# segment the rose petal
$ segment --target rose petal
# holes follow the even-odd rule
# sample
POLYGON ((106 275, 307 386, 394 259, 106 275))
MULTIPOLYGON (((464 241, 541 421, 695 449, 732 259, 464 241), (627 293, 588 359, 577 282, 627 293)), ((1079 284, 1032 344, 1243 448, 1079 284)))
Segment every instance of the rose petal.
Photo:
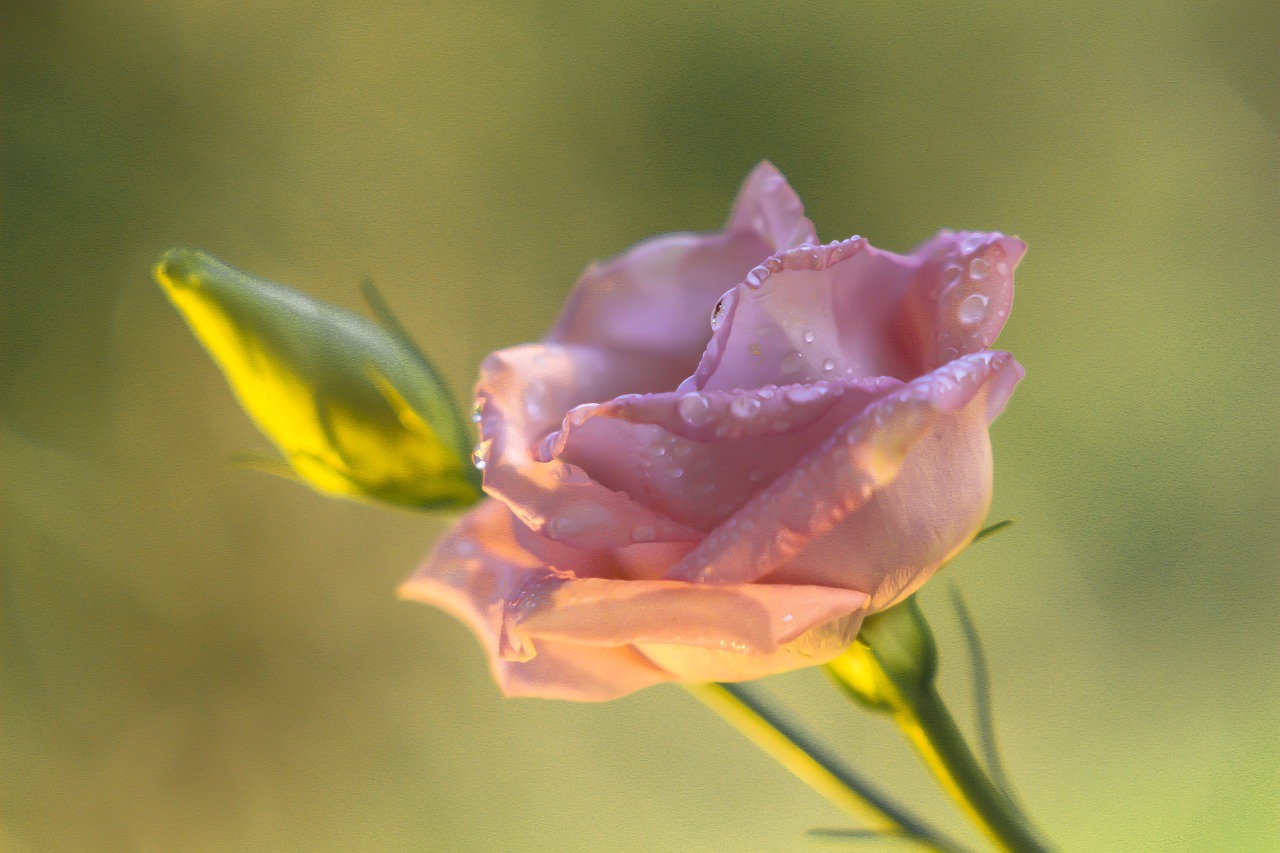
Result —
POLYGON ((858 612, 867 601, 866 594, 846 589, 778 584, 715 586, 668 580, 639 581, 596 578, 580 579, 551 570, 525 585, 519 595, 508 601, 503 633, 512 658, 536 653, 537 642, 548 639, 592 646, 619 646, 637 643, 686 645, 725 650, 746 655, 770 654, 815 626, 858 612))
POLYGON ((686 376, 696 364, 710 334, 708 320, 719 296, 742 280, 747 271, 773 253, 816 240, 812 223, 804 217, 802 204, 778 171, 768 162, 759 164, 743 185, 724 232, 703 235, 675 234, 649 239, 610 261, 589 268, 579 281, 548 340, 634 350, 663 355, 681 362, 686 376))
POLYGON ((880 610, 909 593, 970 540, 984 520, 991 495, 991 467, 987 422, 1004 403, 1023 371, 1008 353, 985 352, 967 356, 880 398, 716 529, 669 572, 668 578, 730 585, 757 581, 846 587, 871 594, 871 610, 880 610))
POLYGON ((669 363, 592 347, 545 344, 516 347, 496 353, 485 360, 477 393, 480 410, 481 441, 476 456, 484 466, 484 491, 504 501, 529 528, 578 547, 598 549, 630 545, 634 530, 654 531, 652 538, 664 541, 695 540, 701 535, 590 479, 580 468, 558 460, 539 462, 533 451, 560 424, 563 413, 584 402, 611 398, 624 389, 651 389, 673 383, 669 363))
POLYGON ((628 395, 603 404, 580 406, 569 414, 561 430, 548 436, 539 459, 558 459, 579 467, 609 489, 625 493, 639 504, 696 529, 710 531, 760 490, 878 397, 902 384, 892 379, 836 380, 805 386, 770 387, 748 391, 628 395))
POLYGON ((671 674, 677 680, 686 682, 743 681, 829 662, 846 650, 854 640, 861 625, 864 612, 860 611, 819 624, 772 652, 763 654, 742 654, 727 650, 689 645, 640 643, 635 647, 654 663, 671 674))
POLYGON ((873 248, 859 237, 822 246, 804 246, 777 254, 747 274, 745 280, 721 300, 720 321, 694 375, 681 384, 681 390, 717 390, 758 387, 765 384, 809 383, 837 376, 892 376, 906 381, 956 357, 983 349, 994 340, 1007 316, 1012 301, 1012 272, 1026 245, 998 234, 951 234, 946 231, 908 257, 873 248))
POLYGON ((1014 271, 1026 250, 1026 244, 1019 239, 997 233, 968 232, 954 233, 944 231, 914 252, 912 257, 920 261, 920 268, 894 320, 895 332, 904 343, 902 350, 911 370, 922 375, 958 357, 986 349, 995 341, 1012 309, 1014 271))
POLYGON ((488 500, 464 517, 440 540, 423 566, 399 588, 400 597, 438 606, 468 626, 486 652, 496 682, 507 696, 527 695, 601 702, 671 678, 634 649, 626 647, 588 647, 548 641, 540 642, 537 656, 525 662, 510 661, 500 655, 500 638, 508 600, 518 595, 520 589, 547 569, 543 563, 520 545, 514 533, 521 525, 499 501, 488 500))

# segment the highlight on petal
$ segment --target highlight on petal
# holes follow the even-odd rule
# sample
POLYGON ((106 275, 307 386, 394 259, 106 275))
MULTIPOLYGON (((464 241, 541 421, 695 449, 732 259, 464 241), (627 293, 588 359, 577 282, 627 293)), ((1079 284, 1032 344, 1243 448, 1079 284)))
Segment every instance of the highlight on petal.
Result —
POLYGON ((772 165, 762 162, 745 181, 725 231, 706 235, 672 234, 646 240, 616 258, 591 267, 582 275, 548 340, 659 354, 681 363, 683 376, 693 370, 710 334, 708 322, 717 300, 766 256, 816 239, 812 223, 805 217, 799 199, 772 165))
POLYGON ((226 377, 243 408, 304 482, 327 494, 418 508, 471 506, 480 496, 479 478, 468 462, 467 434, 453 402, 434 369, 398 328, 384 329, 355 314, 234 269, 202 252, 175 248, 162 256, 154 271, 157 280, 226 377))

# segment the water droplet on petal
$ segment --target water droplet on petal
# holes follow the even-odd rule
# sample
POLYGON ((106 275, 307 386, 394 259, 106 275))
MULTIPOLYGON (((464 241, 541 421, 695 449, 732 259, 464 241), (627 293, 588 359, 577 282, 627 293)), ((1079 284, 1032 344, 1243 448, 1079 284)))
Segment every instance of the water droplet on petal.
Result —
POLYGON ((553 538, 575 536, 610 524, 613 520, 613 514, 605 507, 592 503, 583 502, 570 504, 557 513, 548 528, 553 538))
POLYGON ((471 454, 471 461, 475 468, 482 471, 486 468, 488 460, 489 446, 489 442, 482 442, 476 445, 471 454))
POLYGON ((979 293, 974 293, 965 298, 960 304, 958 310, 958 318, 962 324, 972 325, 981 321, 986 315, 989 297, 979 293))
POLYGON ((477 403, 472 410, 470 417, 471 422, 478 424, 483 420, 483 403, 477 403))
POLYGON ((816 338, 816 332, 812 330, 806 330, 803 334, 803 340, 807 343, 813 343, 816 338))
POLYGON ((971 262, 969 268, 969 276, 974 280, 982 280, 986 278, 990 270, 990 263, 986 260, 982 258, 974 258, 971 262))
POLYGON ((985 238, 985 234, 971 234, 963 239, 960 244, 960 251, 965 254, 971 253, 977 250, 983 243, 985 238))
POLYGON ((804 355, 799 352, 791 352, 782 357, 780 365, 782 372, 787 373, 793 373, 799 371, 804 362, 804 355))
POLYGON ((673 479, 680 479, 685 473, 681 467, 676 466, 672 466, 666 469, 667 476, 673 479))
POLYGON ((794 618, 793 614, 787 614, 782 617, 782 622, 791 622, 794 618))
POLYGON ((835 369, 835 362, 831 359, 828 358, 823 361, 822 367, 823 371, 829 372, 835 369))
POLYGON ((756 399, 749 397, 737 397, 730 404, 730 411, 733 416, 742 419, 748 419, 754 417, 761 407, 761 403, 756 399))
POLYGON ((821 398, 826 395, 827 390, 824 386, 812 385, 807 386, 797 386, 789 389, 785 392, 785 396, 788 401, 795 404, 805 404, 821 398))
POLYGON ((710 418, 710 405, 706 398, 697 392, 692 392, 678 399, 676 406, 678 415, 690 426, 699 426, 707 423, 710 418))
POLYGON ((772 399, 775 395, 775 387, 767 386, 758 390, 757 393, 761 399, 768 400, 772 399))
POLYGON ((710 319, 710 324, 712 331, 717 330, 722 324, 726 311, 724 298, 722 298, 716 303, 710 319))

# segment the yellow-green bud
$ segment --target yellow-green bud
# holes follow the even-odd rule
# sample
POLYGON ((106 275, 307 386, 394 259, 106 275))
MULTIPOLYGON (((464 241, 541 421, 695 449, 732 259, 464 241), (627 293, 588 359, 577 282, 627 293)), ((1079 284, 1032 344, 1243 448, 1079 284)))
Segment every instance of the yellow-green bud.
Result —
POLYGON ((417 508, 466 507, 481 497, 479 476, 469 462, 469 432, 435 370, 388 315, 381 318, 387 329, 351 312, 237 270, 200 251, 178 248, 165 252, 153 270, 157 280, 226 377, 244 410, 281 452, 299 478, 324 494, 417 508))

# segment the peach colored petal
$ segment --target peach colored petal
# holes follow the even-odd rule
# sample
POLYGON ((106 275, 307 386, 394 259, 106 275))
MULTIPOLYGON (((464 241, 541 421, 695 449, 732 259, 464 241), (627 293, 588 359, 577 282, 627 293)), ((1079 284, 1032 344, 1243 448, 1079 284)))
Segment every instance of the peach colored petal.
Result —
POLYGON ((744 183, 724 232, 704 235, 674 234, 648 239, 612 260, 590 267, 580 279, 548 340, 630 350, 665 356, 682 364, 685 375, 694 368, 709 336, 708 319, 718 297, 741 280, 747 271, 771 254, 816 239, 812 223, 804 217, 802 204, 778 171, 768 162, 759 164, 744 183))
POLYGON ((561 572, 550 571, 524 585, 519 595, 508 602, 502 645, 504 655, 512 659, 531 659, 543 638, 591 646, 619 646, 637 643, 686 645, 725 650, 745 655, 771 654, 817 625, 858 612, 868 600, 864 593, 845 589, 777 584, 714 586, 667 580, 642 581, 595 578, 578 579, 561 572))

